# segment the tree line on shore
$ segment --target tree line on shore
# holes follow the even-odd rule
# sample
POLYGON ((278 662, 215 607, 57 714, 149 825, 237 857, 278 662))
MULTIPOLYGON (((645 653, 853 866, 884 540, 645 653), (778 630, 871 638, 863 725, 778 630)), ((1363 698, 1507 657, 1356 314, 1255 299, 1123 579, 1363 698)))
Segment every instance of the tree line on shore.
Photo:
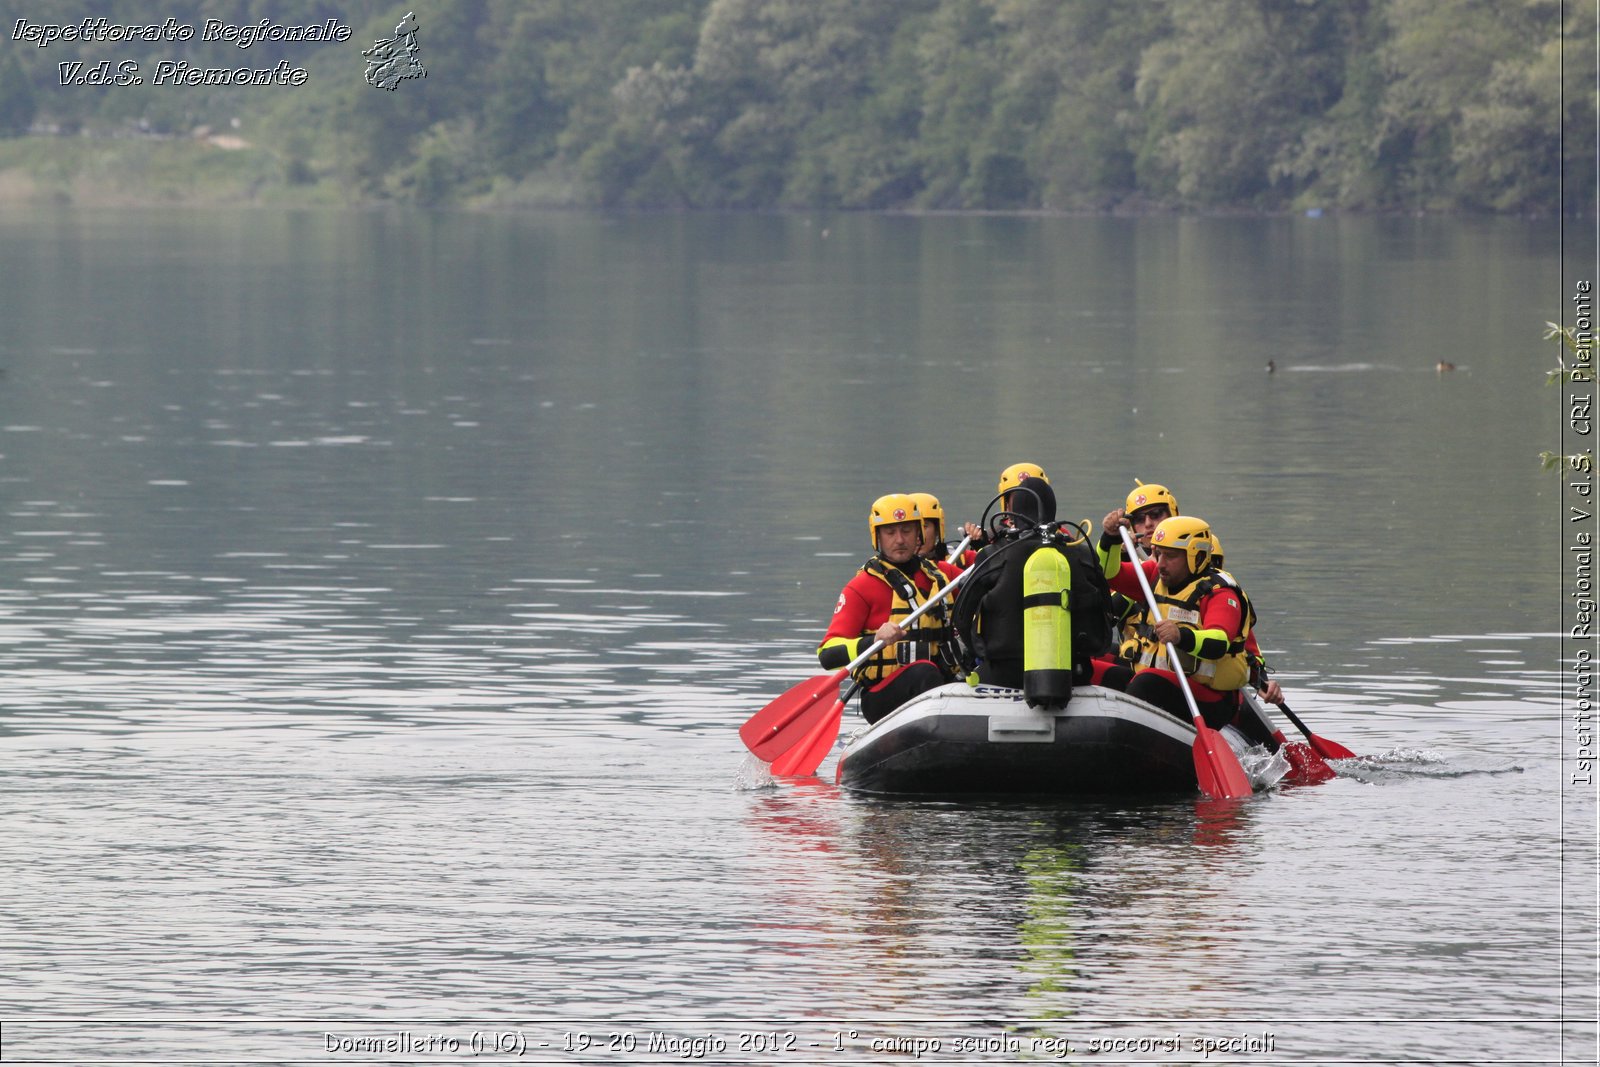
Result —
MULTIPOLYGON (((160 15, 186 25, 344 21, 355 33, 346 44, 256 40, 247 48, 191 41, 54 41, 47 47, 13 39, 17 20, 43 21, 36 4, 0 0, 0 132, 189 134, 195 127, 234 128, 279 159, 285 184, 334 183, 350 197, 435 204, 489 199, 651 209, 1112 210, 1244 210, 1479 211, 1546 214, 1592 207, 1595 178, 1595 0, 452 0, 418 10, 417 55, 428 74, 385 92, 364 82, 360 49, 391 33, 406 7, 379 0, 170 0, 160 15), (154 69, 160 60, 267 68, 285 58, 309 71, 302 87, 61 86, 60 63, 112 60, 154 69)), ((130 0, 79 0, 70 17, 147 24, 150 8, 130 0)))

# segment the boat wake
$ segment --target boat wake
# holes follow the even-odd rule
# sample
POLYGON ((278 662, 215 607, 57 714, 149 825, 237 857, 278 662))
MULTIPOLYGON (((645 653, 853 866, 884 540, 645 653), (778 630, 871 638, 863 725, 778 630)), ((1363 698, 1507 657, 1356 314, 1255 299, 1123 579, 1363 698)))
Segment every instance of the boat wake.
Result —
POLYGON ((753 753, 746 753, 745 757, 735 773, 733 788, 734 792, 747 792, 775 789, 779 786, 779 779, 772 775, 769 764, 763 761, 753 753))
POLYGON ((1446 780, 1487 776, 1491 777, 1524 773, 1525 768, 1516 764, 1493 767, 1469 767, 1453 762, 1437 751, 1424 749, 1398 748, 1387 752, 1329 762, 1339 776, 1373 784, 1380 784, 1391 781, 1422 779, 1446 780))

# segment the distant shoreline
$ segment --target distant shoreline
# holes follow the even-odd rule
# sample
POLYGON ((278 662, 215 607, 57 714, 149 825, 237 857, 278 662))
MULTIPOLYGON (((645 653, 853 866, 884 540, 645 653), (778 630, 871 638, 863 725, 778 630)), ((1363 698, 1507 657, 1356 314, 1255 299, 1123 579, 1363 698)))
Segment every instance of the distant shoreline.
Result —
MULTIPOLYGON (((496 189, 475 197, 432 204, 381 197, 353 198, 335 178, 320 174, 307 160, 284 160, 279 153, 231 135, 203 131, 194 137, 78 137, 46 134, 0 139, 0 206, 53 204, 95 208, 183 206, 204 207, 336 207, 361 209, 399 207, 482 213, 534 211, 585 212, 627 215, 743 214, 755 215, 868 215, 916 217, 1076 218, 1288 218, 1292 217, 1491 218, 1551 219, 1557 216, 1428 209, 1402 211, 1224 206, 1195 211, 1131 198, 1102 210, 1033 208, 1013 209, 860 208, 787 206, 760 208, 609 208, 582 202, 566 182, 544 178, 496 189)), ((1593 211, 1567 213, 1567 218, 1593 218, 1593 211)))

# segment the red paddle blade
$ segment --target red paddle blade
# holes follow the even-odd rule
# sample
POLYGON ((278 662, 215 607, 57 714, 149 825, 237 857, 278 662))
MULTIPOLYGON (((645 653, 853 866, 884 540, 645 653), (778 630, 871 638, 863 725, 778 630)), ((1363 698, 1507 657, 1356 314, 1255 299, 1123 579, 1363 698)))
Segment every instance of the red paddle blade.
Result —
POLYGON ((1193 749, 1197 779, 1200 789, 1213 799, 1234 799, 1252 796, 1252 784, 1232 748, 1217 732, 1196 718, 1197 734, 1193 749))
POLYGON ((739 729, 740 737, 750 751, 768 763, 804 739, 816 724, 816 717, 828 714, 830 701, 837 699, 839 686, 847 674, 843 669, 830 675, 817 676, 800 682, 753 716, 739 729))
POLYGON ((1297 784, 1315 784, 1335 778, 1336 774, 1313 749, 1303 743, 1293 742, 1282 742, 1281 749, 1291 768, 1286 779, 1297 784))
POLYGON ((1296 727, 1307 739, 1313 749, 1325 759, 1345 759, 1356 758, 1354 753, 1340 744, 1315 735, 1295 713, 1291 710, 1286 701, 1280 701, 1278 706, 1296 727))
POLYGON ((1311 747, 1320 756, 1324 759, 1347 759, 1356 758, 1355 753, 1341 745, 1323 738, 1317 735, 1308 733, 1307 737, 1311 747))
POLYGON ((771 772, 774 776, 809 776, 814 774, 831 750, 839 734, 843 711, 843 702, 837 699, 828 710, 828 715, 815 721, 813 728, 801 741, 772 761, 771 772))

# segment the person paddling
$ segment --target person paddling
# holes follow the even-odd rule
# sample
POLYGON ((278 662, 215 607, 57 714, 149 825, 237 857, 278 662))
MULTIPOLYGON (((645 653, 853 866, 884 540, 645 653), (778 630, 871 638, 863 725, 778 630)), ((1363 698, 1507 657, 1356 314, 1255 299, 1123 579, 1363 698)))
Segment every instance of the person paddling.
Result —
MULTIPOLYGON (((1137 546, 1147 555, 1149 548, 1149 537, 1161 520, 1180 514, 1176 498, 1165 485, 1147 484, 1135 478, 1135 488, 1128 493, 1123 507, 1112 511, 1103 519, 1102 532, 1096 546, 1096 554, 1108 579, 1115 577, 1121 564, 1122 545, 1117 528, 1124 525, 1130 528, 1137 546)), ((1132 596, 1113 591, 1109 612, 1112 618, 1117 647, 1093 661, 1093 683, 1122 688, 1130 677, 1139 642, 1138 626, 1146 614, 1143 599, 1136 593, 1132 596), (1125 667, 1127 669, 1107 683, 1106 671, 1125 667)))
MULTIPOLYGON (((1185 722, 1191 717, 1174 670, 1183 669, 1201 715, 1213 730, 1235 722, 1255 741, 1266 741, 1256 716, 1239 716, 1240 692, 1251 678, 1246 647, 1256 616, 1247 596, 1230 574, 1216 566, 1218 542, 1209 525, 1197 516, 1172 516, 1157 525, 1150 538, 1152 558, 1141 562, 1121 562, 1110 587, 1129 596, 1142 595, 1134 568, 1142 568, 1162 609, 1163 619, 1141 625, 1137 659, 1125 687, 1128 694, 1168 711, 1185 722), (1174 645, 1181 663, 1169 663, 1165 646, 1174 645)), ((1106 671, 1102 683, 1115 688, 1120 671, 1106 671)), ((1116 528, 1108 515, 1105 533, 1116 528)))
POLYGON ((916 504, 922 519, 921 537, 918 555, 924 559, 935 564, 948 578, 954 579, 963 568, 956 563, 947 560, 951 550, 945 539, 944 512, 939 500, 933 494, 918 492, 907 494, 916 504))
MULTIPOLYGON (((1163 520, 1181 515, 1176 496, 1166 485, 1142 482, 1135 477, 1135 487, 1127 496, 1124 507, 1107 514, 1096 550, 1108 579, 1115 576, 1122 561, 1122 545, 1117 526, 1128 525, 1138 547, 1148 554, 1151 534, 1163 520)), ((1110 683, 1104 683, 1105 671, 1119 666, 1131 669, 1141 641, 1140 628, 1145 622, 1147 613, 1142 597, 1135 592, 1132 596, 1113 593, 1111 612, 1117 623, 1119 648, 1111 654, 1095 659, 1094 684, 1109 684, 1120 688, 1115 679, 1110 683)), ((1267 665, 1253 626, 1247 638, 1246 652, 1253 684, 1269 704, 1281 704, 1284 698, 1281 686, 1267 677, 1267 665)), ((1224 567, 1221 542, 1213 533, 1215 548, 1211 562, 1219 571, 1224 567)), ((1123 674, 1122 683, 1131 675, 1123 674)))
MULTIPOLYGON (((1115 517, 1119 526, 1121 517, 1126 518, 1137 545, 1144 552, 1149 553, 1151 534, 1161 521, 1180 514, 1178 503, 1173 493, 1165 485, 1144 483, 1135 478, 1135 488, 1127 495, 1124 507, 1108 516, 1108 522, 1115 517)), ((1109 552, 1121 550, 1120 535, 1113 531, 1108 535, 1103 532, 1097 550, 1103 562, 1109 552)))
POLYGON ((889 494, 874 500, 869 513, 869 529, 875 552, 844 587, 839 596, 829 628, 818 648, 818 661, 825 670, 839 670, 855 659, 876 640, 885 645, 851 674, 862 687, 861 712, 868 723, 875 723, 911 698, 952 680, 947 623, 949 603, 941 603, 926 613, 908 630, 898 624, 950 581, 939 567, 919 556, 924 523, 916 503, 908 494, 889 494))

